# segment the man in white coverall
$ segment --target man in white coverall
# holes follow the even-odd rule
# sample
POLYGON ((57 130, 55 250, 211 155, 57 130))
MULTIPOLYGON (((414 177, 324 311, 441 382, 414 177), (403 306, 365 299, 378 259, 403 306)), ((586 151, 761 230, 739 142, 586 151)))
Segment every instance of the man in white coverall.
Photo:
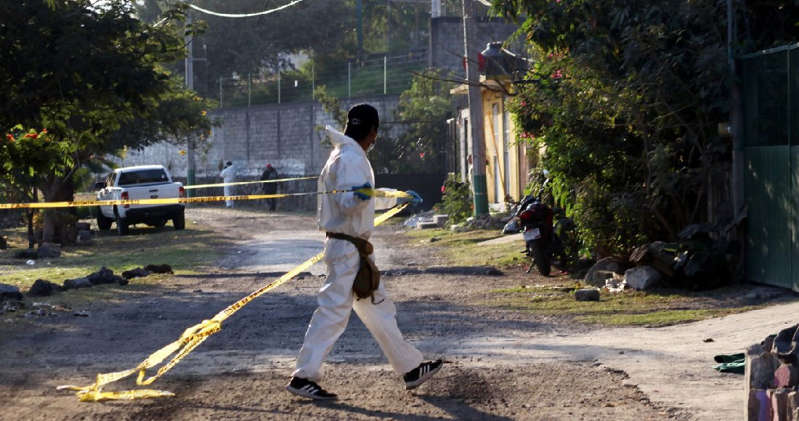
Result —
POLYGON ((421 352, 404 340, 397 325, 395 304, 386 296, 382 281, 371 299, 357 299, 353 293, 353 282, 360 266, 360 254, 352 242, 343 239, 331 238, 329 234, 343 234, 368 240, 374 225, 374 210, 392 207, 398 202, 421 202, 421 198, 414 192, 408 192, 412 199, 374 197, 370 194, 374 185, 374 175, 366 153, 375 144, 379 122, 377 110, 368 104, 359 104, 350 109, 344 134, 327 127, 327 133, 334 147, 320 175, 318 185, 320 191, 365 189, 359 192, 354 191, 320 196, 318 214, 320 230, 327 232, 324 260, 327 267, 327 279, 317 295, 318 307, 311 319, 287 390, 295 395, 322 400, 336 400, 337 395, 327 392, 317 384, 321 377, 322 362, 346 327, 352 308, 378 343, 395 372, 404 378, 406 389, 413 389, 432 377, 443 365, 442 360, 423 362, 421 352))
MULTIPOLYGON (((220 174, 223 179, 224 183, 231 183, 235 181, 235 170, 233 166, 231 161, 228 161, 223 169, 220 174)), ((227 185, 223 187, 225 196, 232 196, 232 186, 227 185)), ((227 208, 233 208, 233 200, 226 200, 225 202, 227 208)))

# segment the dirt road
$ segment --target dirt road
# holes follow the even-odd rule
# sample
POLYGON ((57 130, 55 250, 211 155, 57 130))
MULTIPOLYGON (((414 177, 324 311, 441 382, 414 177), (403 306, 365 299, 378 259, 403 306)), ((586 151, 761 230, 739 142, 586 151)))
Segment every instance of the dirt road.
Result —
MULTIPOLYGON (((39 318, 0 318, 0 419, 391 419, 414 420, 445 419, 614 419, 618 420, 699 419, 740 419, 741 376, 718 374, 710 368, 713 353, 735 351, 777 329, 776 314, 790 314, 771 309, 692 324, 661 329, 591 329, 482 305, 491 289, 513 286, 531 276, 516 272, 494 277, 477 268, 436 268, 441 266, 434 249, 403 247, 392 227, 380 229, 374 238, 379 262, 389 293, 398 305, 398 322, 405 335, 430 358, 441 357, 451 361, 438 376, 414 392, 407 393, 356 316, 332 352, 322 385, 340 395, 338 403, 317 404, 293 397, 283 390, 315 304, 315 296, 325 269, 319 264, 307 274, 256 300, 227 321, 221 330, 153 386, 175 392, 175 398, 131 402, 79 403, 72 394, 54 391, 57 384, 89 384, 96 373, 132 368, 154 350, 177 338, 183 329, 208 317, 322 249, 323 241, 310 216, 263 214, 239 210, 199 209, 190 211, 187 217, 236 240, 212 272, 172 277, 158 287, 143 289, 109 286, 118 293, 118 300, 90 304, 86 318, 63 314, 39 318), (757 318, 771 320, 767 326, 733 331, 757 318), (701 342, 711 336, 715 342, 701 342)), ((133 382, 123 382, 109 389, 131 388, 133 382)))

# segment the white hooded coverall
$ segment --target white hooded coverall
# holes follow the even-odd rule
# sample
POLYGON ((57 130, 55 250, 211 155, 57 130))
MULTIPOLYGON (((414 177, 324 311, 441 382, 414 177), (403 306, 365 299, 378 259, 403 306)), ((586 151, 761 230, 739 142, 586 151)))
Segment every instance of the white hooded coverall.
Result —
MULTIPOLYGON (((292 375, 317 382, 321 379, 321 364, 346 327, 352 308, 375 339, 396 373, 402 375, 416 368, 422 361, 422 354, 414 347, 404 340, 396 322, 396 309, 394 303, 386 296, 383 281, 374 294, 374 305, 370 298, 357 300, 352 291, 353 282, 360 265, 359 253, 350 241, 328 238, 326 242, 324 260, 327 267, 327 277, 317 296, 318 306, 311 319, 296 364, 296 369, 292 375)), ((319 227, 321 231, 344 234, 368 239, 374 226, 374 210, 394 206, 396 198, 373 198, 365 201, 357 198, 351 191, 347 193, 321 195, 318 208, 319 227)), ((348 190, 367 183, 374 187, 374 173, 363 148, 354 140, 327 126, 327 133, 334 147, 320 175, 318 186, 319 191, 348 190)))
MULTIPOLYGON (((231 183, 235 181, 235 171, 232 164, 231 166, 226 167, 221 171, 220 175, 223 179, 224 183, 231 183)), ((225 196, 232 196, 232 186, 227 185, 223 187, 225 196)), ((225 200, 226 207, 233 207, 233 200, 225 200)))

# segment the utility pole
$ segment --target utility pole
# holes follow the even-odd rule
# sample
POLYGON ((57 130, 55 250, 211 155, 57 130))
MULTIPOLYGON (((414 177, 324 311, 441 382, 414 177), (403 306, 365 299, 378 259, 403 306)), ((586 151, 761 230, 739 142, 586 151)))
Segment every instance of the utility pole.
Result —
POLYGON ((363 7, 362 0, 356 0, 357 27, 357 32, 358 54, 358 60, 360 61, 362 57, 363 53, 363 7))
POLYGON ((468 86, 468 99, 470 126, 472 137, 472 154, 473 176, 472 180, 474 204, 474 216, 488 215, 488 206, 485 169, 485 144, 483 140, 484 134, 481 89, 479 85, 478 62, 479 46, 476 45, 475 38, 476 32, 474 24, 474 2, 470 0, 462 0, 464 40, 464 54, 466 65, 466 79, 468 86))
POLYGON ((744 170, 743 143, 742 108, 741 95, 733 49, 736 31, 735 26, 735 12, 733 0, 727 0, 727 43, 728 63, 730 82, 730 129, 732 136, 732 173, 731 177, 732 189, 733 213, 737 221, 744 206, 744 170))
MULTIPOLYGON (((743 213, 745 208, 744 165, 743 110, 741 88, 738 76, 734 54, 734 47, 736 40, 735 9, 733 0, 727 0, 727 47, 730 84, 730 129, 732 136, 732 143, 731 188, 734 220, 739 221, 744 217, 743 213)), ((741 262, 746 260, 746 229, 745 224, 738 227, 734 233, 734 237, 740 245, 738 249, 741 262)), ((746 275, 744 266, 740 265, 732 277, 737 281, 743 281, 746 275)))
MULTIPOLYGON (((191 91, 194 91, 193 74, 193 36, 191 32, 192 19, 191 18, 191 12, 187 11, 186 23, 187 33, 185 36, 185 40, 187 51, 187 55, 185 61, 185 78, 186 88, 191 91)), ((194 140, 191 135, 187 140, 187 158, 188 162, 187 175, 187 185, 195 185, 195 161, 194 140)), ((192 197, 192 190, 190 189, 186 191, 188 197, 192 197)))

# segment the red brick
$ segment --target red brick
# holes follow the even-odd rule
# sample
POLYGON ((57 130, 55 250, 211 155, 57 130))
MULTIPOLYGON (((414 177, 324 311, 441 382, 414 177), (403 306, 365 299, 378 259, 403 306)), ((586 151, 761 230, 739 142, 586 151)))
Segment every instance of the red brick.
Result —
POLYGON ((782 364, 775 370, 772 385, 773 388, 787 388, 799 385, 799 369, 795 366, 788 364, 782 364))

